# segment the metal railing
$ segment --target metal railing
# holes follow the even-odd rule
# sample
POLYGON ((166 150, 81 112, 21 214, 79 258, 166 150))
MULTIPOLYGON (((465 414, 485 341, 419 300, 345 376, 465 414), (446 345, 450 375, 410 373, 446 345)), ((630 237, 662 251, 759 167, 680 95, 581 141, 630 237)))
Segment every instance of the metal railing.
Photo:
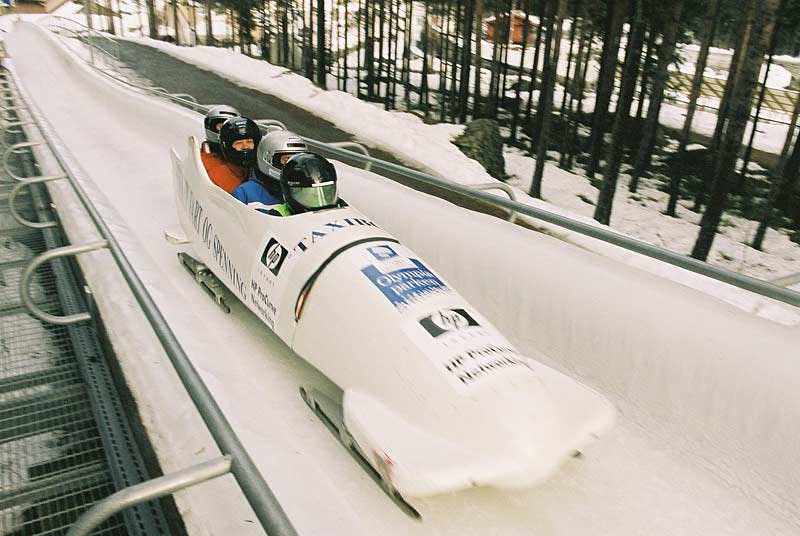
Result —
MULTIPOLYGON (((306 144, 324 149, 330 153, 359 163, 370 169, 396 174, 421 183, 431 185, 483 201, 509 211, 509 220, 513 222, 519 213, 563 228, 684 269, 800 308, 800 293, 769 282, 744 275, 619 234, 607 228, 585 223, 522 203, 517 201, 513 190, 502 182, 467 186, 370 156, 365 147, 358 153, 333 144, 305 137, 306 144), (509 199, 486 193, 486 189, 500 189, 508 195, 509 199)), ((126 84, 165 97, 174 102, 198 111, 207 111, 211 107, 198 104, 196 99, 189 100, 169 94, 154 93, 151 89, 139 86, 131 82, 117 79, 126 84)), ((272 120, 258 120, 259 124, 266 126, 270 125, 286 129, 282 122, 272 120)), ((97 70, 108 77, 115 78, 108 73, 97 70)))
MULTIPOLYGON (((44 321, 61 325, 85 321, 91 318, 90 312, 62 317, 48 314, 38 308, 27 291, 31 275, 37 266, 54 258, 84 253, 100 249, 108 250, 153 329, 183 384, 223 455, 231 457, 221 474, 232 473, 265 531, 272 536, 293 536, 297 533, 269 487, 181 346, 175 335, 104 221, 81 185, 79 168, 73 163, 64 146, 20 83, 12 63, 7 63, 7 72, 14 84, 8 90, 16 93, 18 104, 14 107, 29 114, 42 140, 13 145, 7 149, 6 154, 35 147, 47 148, 63 172, 63 176, 54 176, 26 178, 10 173, 19 184, 15 191, 34 182, 67 180, 102 237, 101 241, 51 250, 33 259, 26 271, 21 291, 23 302, 31 314, 44 321)), ((200 478, 204 473, 201 468, 187 469, 194 477, 171 475, 145 483, 149 494, 155 493, 154 497, 173 492, 177 477, 182 483, 181 488, 213 477, 200 478)), ((103 519, 90 511, 91 519, 85 517, 78 521, 79 534, 84 534, 103 519)), ((134 504, 129 497, 139 492, 140 488, 123 497, 110 498, 112 504, 134 504)), ((2 165, 8 172, 8 159, 4 157, 2 165)))

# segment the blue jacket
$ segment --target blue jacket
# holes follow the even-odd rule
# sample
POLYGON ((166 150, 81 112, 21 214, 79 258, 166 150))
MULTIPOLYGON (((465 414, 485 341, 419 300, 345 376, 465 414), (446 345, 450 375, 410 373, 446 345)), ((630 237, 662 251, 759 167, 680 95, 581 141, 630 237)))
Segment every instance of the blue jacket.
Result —
POLYGON ((254 202, 259 202, 265 205, 271 205, 282 204, 284 201, 282 197, 271 194, 262 184, 251 177, 251 179, 237 187, 232 193, 235 198, 246 204, 254 202))

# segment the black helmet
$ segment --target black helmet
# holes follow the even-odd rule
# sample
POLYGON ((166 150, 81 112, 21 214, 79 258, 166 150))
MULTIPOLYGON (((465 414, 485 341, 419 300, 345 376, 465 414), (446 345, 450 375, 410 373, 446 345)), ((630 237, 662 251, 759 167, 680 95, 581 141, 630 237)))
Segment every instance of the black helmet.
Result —
POLYGON ((211 108, 205 115, 204 124, 207 140, 214 148, 218 147, 219 143, 219 131, 222 124, 226 120, 231 117, 237 117, 241 115, 235 108, 225 105, 218 105, 211 108))
POLYGON ((334 166, 327 160, 319 155, 311 153, 302 153, 292 156, 284 165, 281 172, 280 184, 284 198, 293 214, 337 206, 338 201, 337 186, 337 176, 334 166))
POLYGON ((226 120, 223 124, 220 130, 220 145, 222 154, 225 160, 234 163, 247 166, 253 164, 257 146, 261 138, 261 134, 259 128, 253 120, 242 117, 234 117, 226 120), (243 140, 250 140, 246 148, 235 147, 236 143, 243 140))

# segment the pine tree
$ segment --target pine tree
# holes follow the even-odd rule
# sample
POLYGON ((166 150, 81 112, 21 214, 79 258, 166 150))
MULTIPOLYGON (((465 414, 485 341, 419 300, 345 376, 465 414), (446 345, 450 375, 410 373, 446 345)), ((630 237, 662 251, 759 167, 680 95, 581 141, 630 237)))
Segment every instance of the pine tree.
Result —
POLYGON ((628 9, 628 0, 609 0, 606 20, 600 71, 597 86, 592 126, 590 157, 587 173, 591 178, 598 171, 607 124, 607 115, 614 86, 618 61, 617 57, 623 25, 628 9))
POLYGON ((562 35, 563 23, 566 13, 567 0, 549 0, 546 28, 545 63, 543 70, 543 77, 539 103, 537 107, 537 116, 541 116, 540 128, 537 134, 537 148, 535 169, 529 195, 541 199, 541 188, 549 138, 548 134, 552 107, 554 89, 562 35))
MULTIPOLYGON (((704 33, 701 39, 700 49, 695 67, 685 121, 679 139, 679 146, 677 152, 678 163, 682 161, 690 138, 691 128, 701 90, 710 47, 714 37, 719 15, 720 0, 710 0, 703 22, 704 33)), ((666 214, 672 216, 676 216, 676 208, 682 175, 682 170, 673 173, 670 183, 669 199, 666 214)))
POLYGON ((609 224, 618 177, 621 164, 624 145, 624 136, 629 120, 630 111, 635 91, 638 72, 644 40, 644 23, 643 0, 636 0, 635 11, 628 42, 619 98, 612 130, 612 139, 609 147, 603 182, 599 194, 594 217, 601 224, 609 224))
POLYGON ((647 115, 641 131, 639 147, 637 151, 628 191, 636 192, 640 178, 649 166, 656 136, 659 125, 658 120, 668 79, 668 66, 673 60, 684 0, 673 0, 668 10, 664 28, 662 42, 658 50, 658 62, 651 92, 647 115))
POLYGON ((714 239, 731 185, 732 177, 745 128, 747 124, 759 71, 774 27, 776 11, 780 0, 748 0, 755 3, 753 31, 744 45, 742 66, 730 96, 730 121, 724 131, 724 136, 720 144, 720 152, 714 174, 711 192, 706 210, 701 221, 701 228, 691 256, 700 260, 706 260, 714 239))

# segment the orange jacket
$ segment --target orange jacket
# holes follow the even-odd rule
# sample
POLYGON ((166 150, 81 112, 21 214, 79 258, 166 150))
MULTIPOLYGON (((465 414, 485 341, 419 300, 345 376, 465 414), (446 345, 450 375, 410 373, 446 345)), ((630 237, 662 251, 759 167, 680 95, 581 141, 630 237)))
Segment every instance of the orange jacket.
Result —
POLYGON ((209 177, 213 183, 227 192, 230 193, 240 185, 245 178, 243 166, 227 162, 220 156, 215 153, 203 150, 201 153, 201 159, 209 177))

